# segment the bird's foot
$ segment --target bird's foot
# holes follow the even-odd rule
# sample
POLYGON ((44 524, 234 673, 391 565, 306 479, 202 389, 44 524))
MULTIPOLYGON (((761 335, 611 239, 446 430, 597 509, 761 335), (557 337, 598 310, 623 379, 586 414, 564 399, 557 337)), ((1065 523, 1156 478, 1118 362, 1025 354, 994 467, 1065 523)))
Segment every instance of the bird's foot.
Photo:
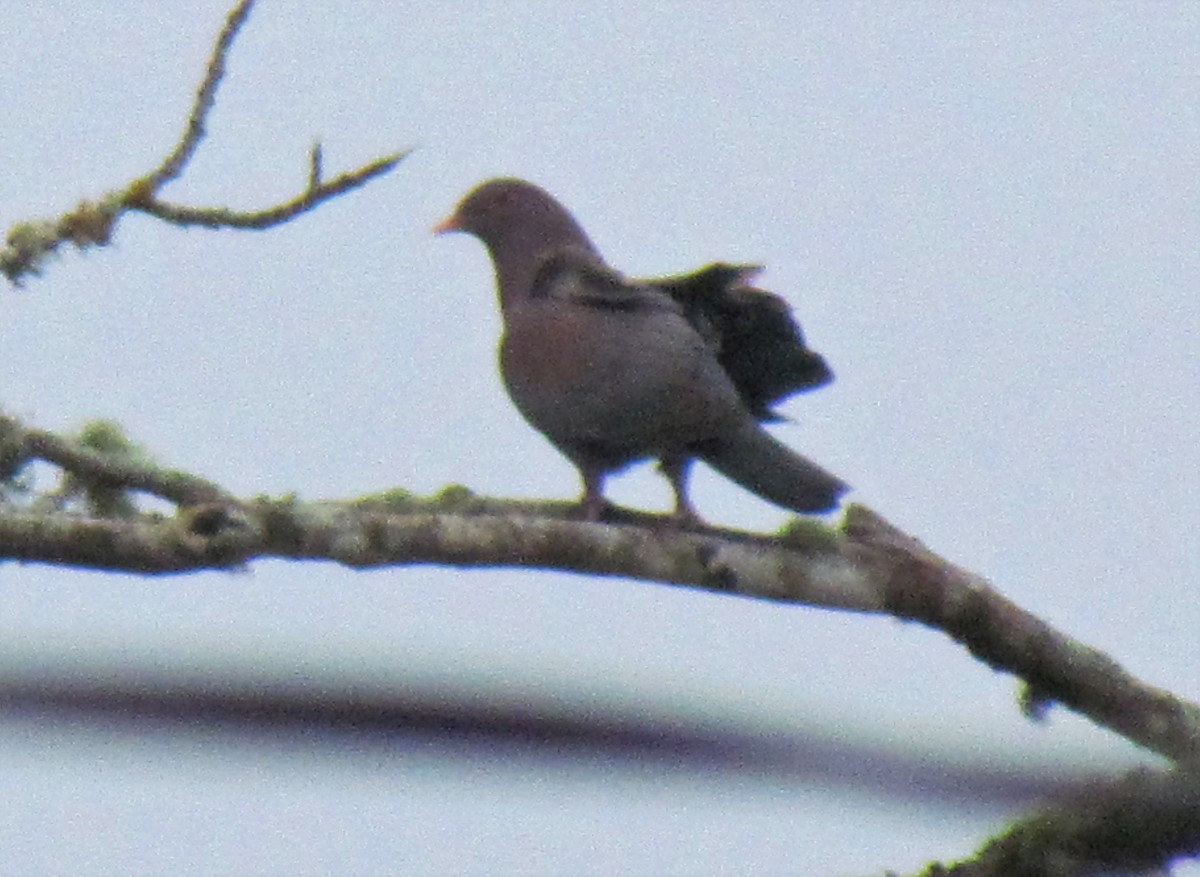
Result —
POLYGON ((709 526, 700 516, 689 502, 677 503, 675 510, 667 519, 671 525, 680 529, 705 529, 709 526))
POLYGON ((585 495, 580 502, 579 508, 582 519, 588 522, 601 522, 611 515, 618 508, 601 496, 595 495, 585 495))

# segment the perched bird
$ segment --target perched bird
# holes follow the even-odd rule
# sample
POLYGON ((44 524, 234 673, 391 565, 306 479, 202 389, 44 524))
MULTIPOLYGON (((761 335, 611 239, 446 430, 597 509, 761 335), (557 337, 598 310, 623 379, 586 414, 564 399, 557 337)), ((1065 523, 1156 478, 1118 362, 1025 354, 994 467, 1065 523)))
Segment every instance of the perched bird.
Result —
POLYGON ((779 419, 770 406, 792 393, 824 384, 833 378, 823 359, 808 347, 784 300, 750 285, 759 267, 718 263, 679 277, 634 280, 609 268, 580 226, 562 205, 541 188, 516 178, 490 179, 467 194, 435 232, 463 231, 483 241, 494 265, 504 326, 499 359, 507 392, 523 416, 577 466, 584 484, 583 508, 586 519, 600 520, 608 506, 603 494, 605 476, 637 460, 657 458, 675 493, 675 517, 684 522, 699 520, 687 496, 690 463, 697 458, 764 499, 793 511, 814 513, 832 510, 848 485, 773 438, 758 422, 779 419))

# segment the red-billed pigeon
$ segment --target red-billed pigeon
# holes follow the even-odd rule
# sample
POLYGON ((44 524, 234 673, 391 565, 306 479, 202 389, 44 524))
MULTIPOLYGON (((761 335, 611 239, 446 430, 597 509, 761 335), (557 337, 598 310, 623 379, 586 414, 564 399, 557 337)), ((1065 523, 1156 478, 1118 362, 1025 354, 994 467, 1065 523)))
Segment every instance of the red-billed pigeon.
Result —
POLYGON ((546 191, 525 181, 505 178, 487 181, 468 193, 436 232, 463 231, 478 237, 487 247, 495 268, 504 327, 499 360, 508 393, 523 416, 577 466, 584 482, 583 509, 587 520, 600 520, 608 506, 602 491, 606 475, 640 459, 657 458, 674 491, 677 520, 698 521, 687 495, 687 474, 695 457, 766 500, 797 512, 818 513, 834 509, 848 485, 767 434, 758 421, 779 419, 769 407, 791 393, 825 384, 833 378, 822 357, 809 349, 784 300, 748 285, 759 267, 717 263, 685 276, 644 280, 629 279, 608 267, 572 215, 546 191))

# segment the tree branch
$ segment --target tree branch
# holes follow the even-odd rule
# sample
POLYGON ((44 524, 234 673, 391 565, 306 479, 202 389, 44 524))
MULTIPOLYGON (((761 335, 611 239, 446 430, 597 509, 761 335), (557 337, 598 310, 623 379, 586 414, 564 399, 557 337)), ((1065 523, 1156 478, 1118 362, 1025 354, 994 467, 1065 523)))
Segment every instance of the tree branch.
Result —
POLYGON ((311 152, 307 188, 294 198, 278 205, 255 211, 240 211, 222 207, 193 207, 168 203, 157 197, 161 189, 183 173, 205 136, 208 116, 215 104, 216 92, 224 76, 228 52, 254 5, 254 0, 240 0, 228 15, 214 47, 181 139, 156 169, 96 201, 84 201, 57 219, 18 223, 10 228, 0 255, 0 270, 14 286, 20 286, 26 277, 39 275, 49 257, 66 243, 81 249, 110 243, 118 220, 128 211, 142 212, 180 226, 202 226, 210 228, 264 229, 286 222, 393 169, 409 152, 395 152, 325 182, 322 178, 319 144, 311 152))
POLYGON ((353 171, 343 173, 328 181, 321 181, 318 167, 313 164, 306 190, 289 201, 258 211, 237 211, 222 207, 196 207, 172 204, 147 195, 125 202, 126 208, 148 214, 180 226, 201 226, 211 228, 230 228, 248 230, 262 230, 284 223, 324 202, 361 186, 376 177, 388 172, 410 153, 405 151, 377 159, 353 171))
POLYGON ((358 569, 433 563, 464 567, 499 566, 548 569, 632 578, 754 598, 858 612, 884 613, 941 630, 990 666, 1021 677, 1029 689, 1027 701, 1042 709, 1055 700, 1159 755, 1187 764, 1200 760, 1200 706, 1136 679, 1105 654, 1065 635, 998 593, 982 578, 950 563, 863 506, 849 507, 838 529, 798 518, 774 536, 711 528, 683 529, 660 517, 627 513, 603 524, 579 521, 575 505, 485 499, 457 486, 429 499, 398 491, 353 500, 239 499, 204 479, 164 469, 131 450, 127 440, 106 438, 103 451, 23 427, 14 418, 0 418, 0 471, 11 482, 31 459, 52 463, 78 482, 85 513, 27 501, 0 515, 0 558, 147 574, 163 574, 234 568, 266 557, 330 561, 358 569), (174 516, 141 513, 132 500, 116 506, 122 513, 99 517, 91 493, 98 484, 108 490, 147 492, 179 505, 174 516))
POLYGON ((950 866, 932 865, 921 873, 921 877, 1011 877, 1018 874, 1033 877, 1065 877, 1120 873, 1145 873, 1165 867, 1178 858, 1200 855, 1200 776, 1191 770, 1157 774, 1142 770, 1116 782, 1098 783, 1059 806, 1042 809, 987 843, 973 859, 950 866))
POLYGON ((88 424, 79 440, 64 439, 44 430, 27 429, 14 419, 0 414, 0 460, 7 460, 9 466, 17 467, 31 460, 41 460, 90 483, 148 493, 179 505, 219 502, 237 504, 236 500, 213 483, 181 471, 162 469, 142 457, 140 449, 125 440, 115 425, 104 421, 88 424))

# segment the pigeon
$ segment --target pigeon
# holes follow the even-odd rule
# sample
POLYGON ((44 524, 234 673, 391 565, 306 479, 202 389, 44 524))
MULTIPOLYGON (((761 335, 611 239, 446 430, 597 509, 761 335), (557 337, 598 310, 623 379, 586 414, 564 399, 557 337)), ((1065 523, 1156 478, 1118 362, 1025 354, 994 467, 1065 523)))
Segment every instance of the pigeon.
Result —
POLYGON ((478 238, 488 249, 495 271, 504 328, 499 363, 508 394, 523 417, 575 465, 583 480, 583 518, 600 522, 612 508, 604 496, 605 477, 639 460, 657 459, 675 494, 674 520, 686 524, 701 521, 688 496, 688 473, 695 458, 769 502, 802 514, 831 512, 849 487, 840 479, 777 440, 760 424, 782 419, 771 407, 794 393, 827 384, 833 377, 823 358, 806 346, 801 330, 783 298, 752 286, 760 266, 715 263, 683 276, 631 280, 607 265, 580 225, 556 199, 537 185, 511 177, 483 182, 467 194, 434 233, 465 232, 478 238))

